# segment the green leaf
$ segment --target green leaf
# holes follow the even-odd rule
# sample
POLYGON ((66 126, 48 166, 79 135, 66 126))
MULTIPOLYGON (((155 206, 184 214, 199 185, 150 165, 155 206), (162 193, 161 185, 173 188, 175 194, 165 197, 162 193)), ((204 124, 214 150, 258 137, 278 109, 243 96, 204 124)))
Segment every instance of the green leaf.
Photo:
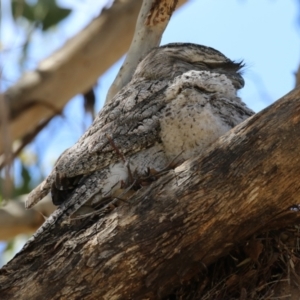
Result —
POLYGON ((11 2, 12 6, 12 10, 14 18, 17 19, 20 17, 27 19, 30 23, 34 23, 36 27, 41 26, 43 31, 45 31, 51 27, 57 24, 68 16, 72 10, 59 7, 56 3, 56 0, 38 0, 36 4, 30 6, 26 1, 22 0, 12 0, 11 2))
POLYGON ((40 4, 40 8, 44 17, 42 21, 42 27, 44 31, 53 26, 57 24, 64 19, 71 13, 70 9, 61 8, 56 4, 56 0, 41 0, 39 1, 38 1, 37 5, 40 4))
POLYGON ((25 194, 29 193, 31 190, 30 181, 31 183, 31 176, 29 171, 27 167, 23 164, 22 163, 21 167, 22 185, 18 187, 15 187, 13 193, 13 197, 16 197, 25 194))
POLYGON ((28 5, 25 1, 21 0, 12 0, 11 2, 11 6, 12 12, 14 19, 16 19, 22 16, 28 20, 32 22, 36 21, 35 20, 34 15, 34 10, 32 6, 28 5))

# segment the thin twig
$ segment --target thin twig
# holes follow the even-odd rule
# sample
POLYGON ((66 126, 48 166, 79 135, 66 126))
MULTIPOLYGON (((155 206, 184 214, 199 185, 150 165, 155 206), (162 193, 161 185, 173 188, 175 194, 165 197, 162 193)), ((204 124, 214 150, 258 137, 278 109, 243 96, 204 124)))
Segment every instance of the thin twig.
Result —
POLYGON ((3 189, 3 196, 4 198, 8 198, 11 194, 13 186, 12 187, 12 182, 10 174, 12 159, 13 159, 12 152, 12 144, 11 137, 8 126, 9 122, 9 113, 5 98, 2 93, 1 95, 0 93, 0 119, 2 120, 1 125, 1 134, 2 142, 4 150, 4 163, 6 166, 4 170, 4 175, 5 177, 3 189))

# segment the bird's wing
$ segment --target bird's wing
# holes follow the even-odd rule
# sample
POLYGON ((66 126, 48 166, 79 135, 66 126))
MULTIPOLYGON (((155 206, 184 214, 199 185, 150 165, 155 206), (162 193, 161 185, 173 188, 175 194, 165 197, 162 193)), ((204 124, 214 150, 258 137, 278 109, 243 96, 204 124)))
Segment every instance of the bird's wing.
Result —
MULTIPOLYGON (((115 96, 113 101, 102 109, 90 127, 78 141, 78 142, 64 152, 57 161, 50 175, 37 187, 29 194, 26 203, 26 208, 30 208, 47 195, 51 188, 52 184, 56 181, 58 177, 71 178, 80 175, 88 174, 96 170, 100 170, 113 163, 121 159, 119 151, 124 155, 129 157, 142 149, 149 147, 159 140, 159 112, 166 106, 166 100, 164 96, 164 91, 168 88, 169 82, 165 80, 154 80, 148 81, 140 79, 130 83, 126 86, 115 96)), ((61 185, 59 189, 65 189, 61 185)))

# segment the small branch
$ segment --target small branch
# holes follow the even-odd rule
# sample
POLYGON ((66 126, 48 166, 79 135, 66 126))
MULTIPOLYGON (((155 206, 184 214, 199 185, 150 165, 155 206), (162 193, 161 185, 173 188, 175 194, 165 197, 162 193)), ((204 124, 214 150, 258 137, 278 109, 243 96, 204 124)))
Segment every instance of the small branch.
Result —
POLYGON ((34 209, 30 210, 26 210, 25 207, 24 202, 27 195, 20 196, 16 199, 7 201, 5 205, 0 208, 0 241, 9 240, 13 239, 16 235, 21 234, 30 234, 37 230, 41 225, 44 221, 44 217, 48 217, 55 209, 51 199, 49 196, 45 197, 34 209))
MULTIPOLYGON (((17 157, 26 146, 28 144, 33 141, 33 140, 40 131, 44 129, 53 118, 54 117, 51 117, 47 120, 45 120, 38 124, 34 131, 32 132, 27 133, 20 141, 16 147, 13 147, 10 157, 11 159, 11 161, 17 157)), ((5 159, 5 154, 1 154, 3 155, 0 155, 0 170, 6 166, 7 166, 8 163, 12 163, 5 159)))
POLYGON ((297 72, 295 74, 295 85, 296 87, 300 85, 300 66, 299 64, 297 72))
POLYGON ((106 103, 110 101, 116 93, 122 89, 131 79, 134 72, 139 62, 152 48, 157 47, 160 43, 162 35, 167 25, 178 2, 178 0, 144 0, 139 14, 133 38, 125 60, 107 94, 106 103))
POLYGON ((11 195, 12 189, 12 182, 10 174, 11 165, 13 157, 12 154, 12 144, 9 127, 9 111, 7 102, 3 96, 4 95, 0 95, 0 118, 1 122, 0 133, 0 145, 3 144, 3 152, 2 159, 5 166, 4 173, 4 177, 3 186, 0 186, 0 190, 2 189, 3 192, 2 195, 3 198, 7 198, 11 195))

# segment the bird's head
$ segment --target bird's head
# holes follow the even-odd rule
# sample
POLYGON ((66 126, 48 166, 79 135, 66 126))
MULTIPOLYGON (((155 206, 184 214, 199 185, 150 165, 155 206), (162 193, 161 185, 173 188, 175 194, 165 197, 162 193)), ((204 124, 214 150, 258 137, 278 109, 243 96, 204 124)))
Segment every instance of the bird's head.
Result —
POLYGON ((134 74, 134 78, 140 77, 154 79, 171 79, 186 72, 191 70, 200 71, 210 71, 212 72, 226 75, 236 89, 241 89, 244 85, 244 81, 241 75, 241 70, 244 66, 243 62, 235 62, 229 59, 220 52, 210 47, 189 43, 173 43, 152 49, 144 59, 139 64, 134 74))

